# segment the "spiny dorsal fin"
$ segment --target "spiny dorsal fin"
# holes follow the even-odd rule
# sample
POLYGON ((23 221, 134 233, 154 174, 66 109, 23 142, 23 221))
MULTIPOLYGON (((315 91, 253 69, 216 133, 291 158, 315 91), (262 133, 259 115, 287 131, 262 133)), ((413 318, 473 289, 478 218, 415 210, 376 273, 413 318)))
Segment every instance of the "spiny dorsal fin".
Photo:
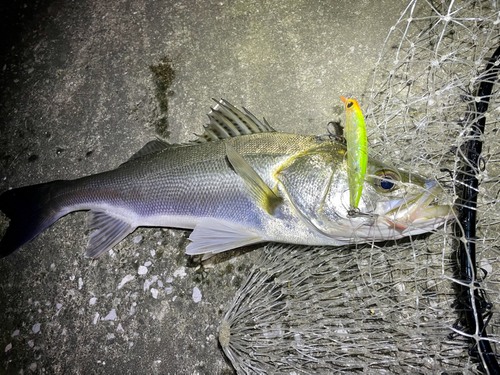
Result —
POLYGON ((239 110, 228 102, 223 99, 219 101, 215 100, 217 104, 208 115, 210 122, 205 128, 204 133, 198 137, 198 139, 192 142, 199 143, 203 143, 209 141, 215 141, 250 134, 270 132, 276 132, 264 118, 262 123, 252 114, 244 108, 245 113, 239 110))

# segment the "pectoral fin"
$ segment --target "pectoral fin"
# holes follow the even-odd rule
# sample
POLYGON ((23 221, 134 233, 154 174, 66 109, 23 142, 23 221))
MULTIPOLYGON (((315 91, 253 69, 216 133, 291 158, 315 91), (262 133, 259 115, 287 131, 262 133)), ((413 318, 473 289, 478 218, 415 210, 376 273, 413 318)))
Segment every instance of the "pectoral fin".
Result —
POLYGON ((136 227, 119 218, 113 217, 106 213, 94 211, 89 211, 88 215, 89 229, 96 229, 90 236, 86 251, 86 256, 93 259, 100 257, 104 253, 109 250, 137 228, 136 227))
POLYGON ((252 197, 257 203, 258 205, 271 215, 273 215, 275 208, 283 202, 283 199, 275 194, 255 171, 231 145, 226 144, 226 154, 229 162, 236 172, 245 182, 249 188, 249 192, 252 197))
POLYGON ((190 255, 205 254, 209 253, 213 254, 240 247, 245 246, 263 241, 262 237, 243 228, 227 222, 215 219, 205 219, 195 227, 189 238, 192 242, 186 247, 186 253, 190 255))

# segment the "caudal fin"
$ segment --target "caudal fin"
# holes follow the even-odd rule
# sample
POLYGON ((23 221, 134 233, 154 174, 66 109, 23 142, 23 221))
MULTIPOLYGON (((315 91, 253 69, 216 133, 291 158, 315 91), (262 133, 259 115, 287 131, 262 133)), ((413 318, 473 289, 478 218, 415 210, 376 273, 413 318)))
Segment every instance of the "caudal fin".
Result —
POLYGON ((11 220, 8 228, 4 236, 0 242, 0 258, 7 256, 23 245, 37 236, 44 230, 56 221, 62 215, 50 206, 50 192, 59 181, 19 188, 6 191, 0 195, 0 209, 11 220))

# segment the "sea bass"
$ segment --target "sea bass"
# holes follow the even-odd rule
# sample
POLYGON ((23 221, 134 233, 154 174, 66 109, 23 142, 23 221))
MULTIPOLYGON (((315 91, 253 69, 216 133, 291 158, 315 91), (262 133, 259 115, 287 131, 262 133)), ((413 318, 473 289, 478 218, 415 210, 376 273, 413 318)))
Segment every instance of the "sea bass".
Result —
POLYGON ((453 209, 447 205, 431 205, 442 189, 436 182, 399 170, 373 159, 369 159, 364 180, 364 192, 358 206, 363 215, 349 216, 350 202, 347 165, 345 160, 346 146, 328 137, 281 133, 275 131, 265 120, 261 122, 245 109, 243 113, 222 99, 208 115, 210 122, 197 140, 188 144, 169 144, 160 140, 151 141, 128 161, 113 170, 73 180, 61 180, 9 190, 0 195, 0 208, 10 219, 10 225, 0 243, 0 256, 6 256, 34 238, 61 217, 73 211, 88 210, 90 235, 85 255, 96 259, 140 226, 183 228, 192 229, 187 254, 212 254, 247 245, 269 241, 308 245, 339 245, 389 240, 431 231, 453 216, 453 209))

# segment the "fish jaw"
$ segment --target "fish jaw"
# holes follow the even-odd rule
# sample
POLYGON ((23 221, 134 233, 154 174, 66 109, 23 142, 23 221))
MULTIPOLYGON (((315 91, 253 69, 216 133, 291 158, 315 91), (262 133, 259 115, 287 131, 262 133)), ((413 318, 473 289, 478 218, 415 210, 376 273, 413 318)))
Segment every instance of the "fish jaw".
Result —
POLYGON ((407 236, 411 234, 418 234, 427 232, 438 227, 443 223, 455 217, 455 213, 452 207, 448 205, 430 205, 442 190, 435 181, 427 180, 425 184, 425 191, 420 195, 408 201, 402 200, 395 202, 386 202, 390 204, 378 206, 376 211, 380 214, 377 220, 379 222, 384 222, 401 233, 401 236, 407 236))

